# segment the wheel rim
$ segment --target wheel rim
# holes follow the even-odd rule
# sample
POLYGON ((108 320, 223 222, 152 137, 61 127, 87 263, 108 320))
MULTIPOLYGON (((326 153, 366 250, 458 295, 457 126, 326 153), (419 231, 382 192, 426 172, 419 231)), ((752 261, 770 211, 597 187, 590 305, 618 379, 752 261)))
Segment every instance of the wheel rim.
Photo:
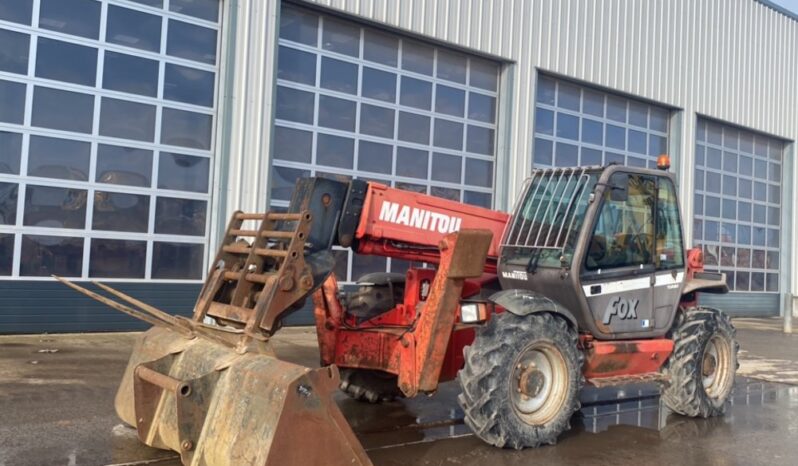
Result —
POLYGON ((510 384, 510 396, 514 410, 525 423, 533 425, 541 425, 551 421, 561 410, 568 395, 568 366, 560 351, 552 344, 545 342, 537 342, 524 349, 514 362, 510 384))
POLYGON ((731 347, 728 341, 720 335, 713 335, 705 347, 702 359, 701 375, 703 387, 706 393, 710 398, 717 399, 725 397, 730 389, 732 380, 731 361, 731 347))

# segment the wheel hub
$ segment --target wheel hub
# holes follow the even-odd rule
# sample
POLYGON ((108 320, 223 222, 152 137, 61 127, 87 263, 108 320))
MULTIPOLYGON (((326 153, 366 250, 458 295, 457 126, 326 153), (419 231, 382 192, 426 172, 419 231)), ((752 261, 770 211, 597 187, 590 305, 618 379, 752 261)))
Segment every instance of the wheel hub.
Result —
POLYGON ((708 396, 712 398, 724 398, 730 389, 733 382, 734 370, 730 367, 732 359, 731 352, 731 344, 719 335, 715 335, 707 342, 702 359, 701 374, 701 381, 704 389, 708 396))
POLYGON ((524 349, 516 359, 511 373, 510 388, 510 397, 515 411, 524 422, 533 425, 541 425, 551 420, 561 410, 568 391, 568 368, 563 356, 555 346, 547 342, 538 342, 524 349))
POLYGON ((533 398, 539 395, 545 386, 546 380, 546 375, 535 367, 531 366, 520 375, 519 385, 520 391, 524 396, 533 398))
POLYGON ((713 376, 717 368, 717 359, 714 355, 709 352, 708 351, 705 355, 703 362, 702 373, 704 377, 708 377, 713 376))

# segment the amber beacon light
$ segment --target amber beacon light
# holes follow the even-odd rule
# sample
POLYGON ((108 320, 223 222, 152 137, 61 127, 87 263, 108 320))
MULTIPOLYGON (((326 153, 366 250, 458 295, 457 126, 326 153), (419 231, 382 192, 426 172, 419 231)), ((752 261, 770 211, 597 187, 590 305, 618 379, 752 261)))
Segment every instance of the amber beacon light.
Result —
POLYGON ((662 154, 658 157, 657 161, 657 165, 658 169, 663 170, 668 170, 670 167, 670 157, 666 154, 662 154))

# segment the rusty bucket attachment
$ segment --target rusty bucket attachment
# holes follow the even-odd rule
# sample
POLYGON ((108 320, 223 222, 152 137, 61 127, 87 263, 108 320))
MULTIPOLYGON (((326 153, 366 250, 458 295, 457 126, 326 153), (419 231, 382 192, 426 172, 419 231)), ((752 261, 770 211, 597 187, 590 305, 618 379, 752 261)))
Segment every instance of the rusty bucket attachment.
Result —
POLYGON ((193 318, 173 316, 103 284, 94 283, 122 303, 55 276, 73 289, 154 326, 138 338, 114 403, 120 419, 136 428, 141 441, 150 446, 179 452, 183 465, 368 465, 372 464, 332 397, 340 382, 336 366, 315 369, 277 360, 267 340, 279 328, 281 319, 300 307, 302 300, 310 295, 334 266, 328 248, 313 249, 305 244, 313 235, 311 210, 292 213, 246 214, 238 211, 232 217, 209 275, 196 303, 193 318))

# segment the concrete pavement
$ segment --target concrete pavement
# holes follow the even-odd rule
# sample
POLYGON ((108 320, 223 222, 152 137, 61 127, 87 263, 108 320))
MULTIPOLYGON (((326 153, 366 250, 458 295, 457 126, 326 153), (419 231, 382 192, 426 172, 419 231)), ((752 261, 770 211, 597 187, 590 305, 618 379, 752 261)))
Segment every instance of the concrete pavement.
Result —
MULTIPOLYGON (((798 456, 798 385, 793 368, 798 358, 798 335, 784 335, 772 328, 772 321, 736 321, 738 337, 745 353, 741 353, 741 374, 729 412, 725 417, 698 421, 672 415, 662 427, 656 389, 648 386, 624 387, 613 391, 586 389, 582 395, 585 406, 572 423, 576 427, 562 438, 558 446, 518 452, 494 449, 475 438, 462 423, 462 415, 455 403, 457 384, 445 384, 436 396, 397 401, 378 406, 366 405, 341 397, 339 404, 376 465, 435 465, 608 464, 726 465, 743 464, 792 465, 798 456)), ((156 464, 177 465, 174 454, 141 446, 133 430, 121 424, 113 412, 113 397, 136 334, 91 334, 87 335, 48 335, 0 336, 0 466, 35 465, 156 464)), ((310 328, 287 328, 274 339, 279 357, 309 366, 317 363, 315 333, 310 328)))

